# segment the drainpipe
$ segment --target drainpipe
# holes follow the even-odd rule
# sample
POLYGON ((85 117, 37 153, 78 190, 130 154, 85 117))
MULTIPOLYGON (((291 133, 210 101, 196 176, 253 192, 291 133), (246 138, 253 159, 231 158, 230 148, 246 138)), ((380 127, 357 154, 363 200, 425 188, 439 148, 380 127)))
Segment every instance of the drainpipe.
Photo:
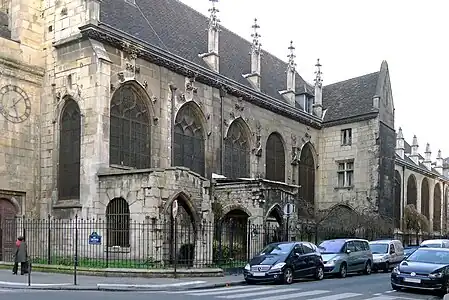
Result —
POLYGON ((225 130, 224 123, 224 104, 225 90, 221 88, 220 91, 220 97, 221 113, 221 117, 220 118, 221 120, 220 131, 221 129, 220 142, 221 153, 220 158, 220 171, 221 175, 224 175, 224 154, 225 156, 224 147, 225 130))
POLYGON ((171 106, 171 114, 170 118, 171 122, 170 126, 171 140, 171 152, 170 165, 173 166, 174 166, 174 145, 173 147, 174 139, 174 132, 175 112, 175 92, 177 88, 172 84, 170 84, 171 106))
MULTIPOLYGON (((406 205, 405 192, 405 166, 402 166, 403 173, 402 178, 402 185, 401 183, 402 189, 402 203, 403 208, 404 208, 402 212, 402 217, 404 214, 404 210, 406 205)), ((404 222, 400 222, 402 223, 404 222)), ((401 225, 403 224, 399 224, 401 225)), ((405 227, 404 229, 406 229, 405 227)))

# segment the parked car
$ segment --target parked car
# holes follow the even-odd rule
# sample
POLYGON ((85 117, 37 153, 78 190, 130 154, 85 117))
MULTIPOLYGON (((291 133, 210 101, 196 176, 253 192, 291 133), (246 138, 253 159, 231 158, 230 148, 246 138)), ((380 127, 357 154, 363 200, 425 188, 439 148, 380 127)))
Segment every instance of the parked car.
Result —
POLYGON ((407 258, 398 266, 394 268, 391 277, 391 285, 394 290, 398 290, 405 288, 428 290, 434 290, 444 295, 449 293, 449 249, 445 248, 436 248, 420 247, 407 258))
POLYGON ((313 243, 305 242, 281 242, 279 243, 272 243, 268 245, 247 264, 244 268, 244 278, 247 283, 252 283, 264 281, 272 281, 290 284, 297 278, 312 276, 321 281, 324 277, 324 267, 321 255, 317 248, 313 243))
POLYGON ((376 241, 372 241, 369 243, 373 256, 373 271, 383 270, 384 272, 388 272, 397 265, 404 259, 404 248, 401 241, 397 240, 378 240, 376 241))
POLYGON ((324 240, 318 247, 323 257, 325 274, 335 274, 342 278, 346 277, 348 273, 358 272, 362 272, 367 275, 371 274, 373 258, 368 241, 363 239, 355 239, 350 238, 346 239, 324 240))
POLYGON ((421 243, 420 246, 421 247, 440 248, 449 248, 449 240, 445 239, 429 239, 431 240, 426 240, 421 243))
POLYGON ((404 249, 404 258, 406 258, 419 248, 419 246, 406 246, 404 249))

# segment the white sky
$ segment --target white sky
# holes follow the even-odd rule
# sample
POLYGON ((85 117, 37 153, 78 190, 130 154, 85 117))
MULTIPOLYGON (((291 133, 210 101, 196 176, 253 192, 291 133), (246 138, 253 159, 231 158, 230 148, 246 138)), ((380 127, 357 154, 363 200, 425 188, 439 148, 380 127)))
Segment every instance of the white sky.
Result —
MULTIPOLYGON (((440 148, 444 157, 449 157, 449 143, 445 136, 445 118, 449 97, 444 91, 449 78, 449 45, 448 41, 449 21, 449 0, 379 0, 375 1, 359 0, 221 0, 217 3, 221 25, 250 41, 254 17, 259 20, 262 48, 285 61, 288 53, 289 40, 293 40, 296 48, 297 70, 306 81, 313 82, 316 59, 320 57, 325 85, 377 71, 379 70, 382 60, 387 60, 389 67, 396 111, 395 116, 396 129, 402 127, 406 140, 411 143, 413 135, 417 135, 421 153, 425 151, 426 142, 430 143, 433 161, 440 148)), ((180 0, 207 16, 211 4, 208 0, 180 0)))

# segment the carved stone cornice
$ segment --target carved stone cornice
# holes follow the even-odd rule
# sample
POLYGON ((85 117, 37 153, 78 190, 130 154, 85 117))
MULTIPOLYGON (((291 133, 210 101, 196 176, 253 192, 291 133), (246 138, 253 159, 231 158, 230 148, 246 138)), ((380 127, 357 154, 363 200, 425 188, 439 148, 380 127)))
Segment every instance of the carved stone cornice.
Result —
POLYGON ((80 27, 81 34, 86 38, 89 38, 106 43, 118 49, 123 49, 123 42, 125 41, 131 45, 137 45, 138 57, 166 68, 189 78, 194 77, 196 81, 203 83, 215 88, 224 90, 229 94, 240 97, 249 102, 278 114, 318 129, 321 128, 321 120, 318 118, 293 107, 281 100, 269 96, 237 82, 201 66, 195 64, 176 55, 167 52, 159 48, 142 42, 105 24, 96 25, 91 24, 80 27))

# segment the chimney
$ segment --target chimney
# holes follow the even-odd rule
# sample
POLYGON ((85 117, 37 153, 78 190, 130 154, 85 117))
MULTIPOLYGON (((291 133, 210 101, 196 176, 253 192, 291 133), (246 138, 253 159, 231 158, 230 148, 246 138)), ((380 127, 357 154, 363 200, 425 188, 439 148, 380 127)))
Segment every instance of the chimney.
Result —
POLYGON ((219 24, 220 20, 218 19, 217 14, 220 11, 215 7, 215 3, 219 0, 208 0, 212 2, 212 7, 208 10, 210 13, 208 33, 208 52, 199 55, 208 65, 213 71, 219 72, 219 57, 218 53, 219 43, 219 24))
POLYGON ((98 24, 100 17, 100 5, 102 0, 87 0, 87 22, 91 24, 98 24))
POLYGON ((314 114, 320 118, 321 120, 323 111, 322 110, 322 77, 321 66, 319 59, 317 59, 317 62, 315 66, 316 68, 315 74, 316 76, 314 80, 315 82, 315 100, 313 106, 313 110, 314 114))
POLYGON ((396 151, 397 155, 404 159, 405 155, 405 141, 403 135, 402 128, 400 127, 397 134, 396 141, 396 151))
POLYGON ((289 48, 290 54, 288 55, 289 61, 288 59, 287 72, 287 89, 283 91, 280 91, 280 94, 293 106, 295 106, 296 99, 296 94, 295 90, 296 80, 295 75, 296 77, 296 68, 295 57, 296 57, 294 53, 295 48, 293 45, 293 41, 291 41, 288 50, 289 48))
POLYGON ((431 152, 430 145, 428 142, 426 145, 425 155, 425 159, 424 159, 423 163, 428 170, 431 170, 431 152))
POLYGON ((261 44, 259 40, 260 36, 257 30, 261 27, 257 23, 257 19, 254 19, 254 23, 252 27, 254 31, 251 35, 252 39, 253 38, 250 55, 251 55, 251 73, 243 75, 246 79, 248 79, 252 86, 256 89, 260 91, 261 81, 261 44))
POLYGON ((438 150, 438 154, 437 154, 435 170, 440 174, 443 175, 443 160, 441 150, 438 150))
POLYGON ((414 135, 412 144, 411 149, 410 159, 417 165, 419 165, 419 155, 418 151, 419 147, 416 135, 414 135))

